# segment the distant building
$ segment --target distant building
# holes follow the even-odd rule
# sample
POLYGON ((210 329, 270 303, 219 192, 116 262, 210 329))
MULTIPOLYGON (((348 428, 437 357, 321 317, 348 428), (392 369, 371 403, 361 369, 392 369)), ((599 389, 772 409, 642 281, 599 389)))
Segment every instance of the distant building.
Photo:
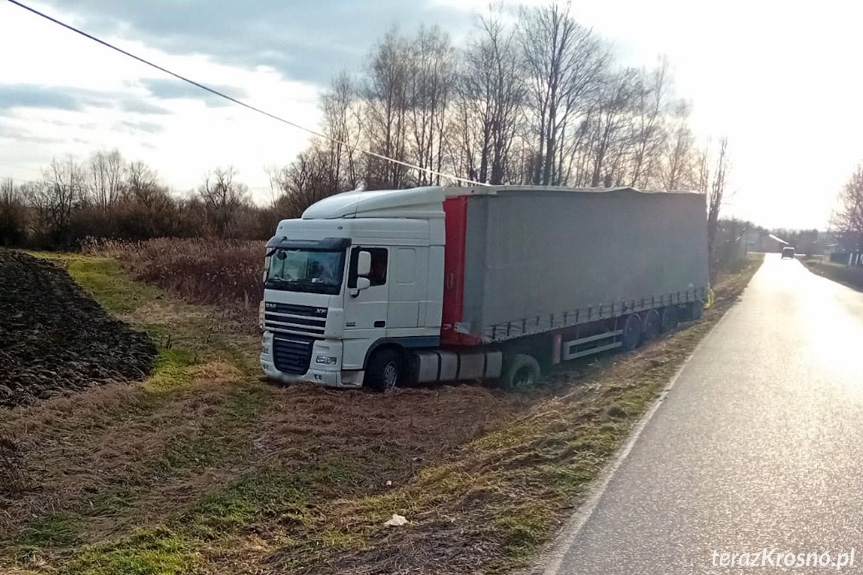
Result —
POLYGON ((780 253, 783 248, 790 245, 788 242, 766 231, 751 230, 746 232, 746 239, 747 251, 754 252, 780 253))

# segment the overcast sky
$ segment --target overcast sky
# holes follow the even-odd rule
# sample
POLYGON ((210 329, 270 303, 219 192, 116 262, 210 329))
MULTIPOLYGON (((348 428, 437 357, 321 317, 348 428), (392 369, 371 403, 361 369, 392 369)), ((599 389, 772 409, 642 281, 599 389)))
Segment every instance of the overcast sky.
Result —
MULTIPOLYGON (((728 135, 733 164, 731 213, 770 227, 825 227, 843 183, 863 156, 863 94, 861 76, 863 1, 725 0, 573 0, 573 14, 613 43, 622 64, 651 67, 663 53, 673 64, 676 95, 692 100, 696 132, 703 143, 728 135)), ((203 93, 49 23, 9 3, 0 0, 0 177, 30 180, 52 157, 72 154, 84 159, 92 150, 118 148, 126 158, 148 162, 177 192, 193 189, 211 167, 233 164, 260 201, 267 198, 266 166, 288 163, 308 142, 303 133, 203 93)), ((359 70, 369 49, 393 23, 410 32, 422 24, 439 24, 450 32, 457 44, 470 32, 474 13, 488 5, 486 0, 258 0, 254 2, 199 0, 46 0, 31 5, 135 52, 289 119, 315 128, 318 118, 317 95, 340 69, 359 70)))

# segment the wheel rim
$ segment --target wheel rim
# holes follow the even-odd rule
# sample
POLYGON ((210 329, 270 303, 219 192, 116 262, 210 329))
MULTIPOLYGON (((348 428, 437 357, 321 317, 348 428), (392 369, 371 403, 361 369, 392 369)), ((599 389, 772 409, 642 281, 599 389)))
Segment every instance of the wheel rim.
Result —
POLYGON ((383 371, 383 381, 385 389, 391 389, 395 387, 397 382, 398 376, 398 369, 395 362, 389 362, 385 367, 383 371))
POLYGON ((519 369, 516 373, 513 379, 513 387, 520 387, 532 385, 534 382, 534 377, 533 370, 526 366, 519 369))

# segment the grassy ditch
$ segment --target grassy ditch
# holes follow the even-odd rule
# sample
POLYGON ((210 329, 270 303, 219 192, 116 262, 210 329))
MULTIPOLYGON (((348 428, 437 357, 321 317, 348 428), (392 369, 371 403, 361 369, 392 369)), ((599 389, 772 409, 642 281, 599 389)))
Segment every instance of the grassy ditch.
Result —
POLYGON ((307 386, 279 387, 260 382, 255 361, 258 343, 208 308, 184 303, 162 291, 128 280, 114 260, 91 256, 62 257, 60 261, 109 310, 151 334, 160 344, 157 372, 143 384, 107 386, 0 414, 0 434, 16 438, 33 484, 17 499, 0 501, 0 571, 21 573, 134 574, 237 573, 503 573, 523 565, 546 543, 679 365, 742 291, 761 262, 753 262, 717 287, 716 303, 702 321, 630 355, 609 357, 554 374, 540 388, 511 394, 475 384, 400 390, 383 395, 358 391, 334 391, 307 386), (396 512, 410 521, 400 528, 383 525, 396 512))

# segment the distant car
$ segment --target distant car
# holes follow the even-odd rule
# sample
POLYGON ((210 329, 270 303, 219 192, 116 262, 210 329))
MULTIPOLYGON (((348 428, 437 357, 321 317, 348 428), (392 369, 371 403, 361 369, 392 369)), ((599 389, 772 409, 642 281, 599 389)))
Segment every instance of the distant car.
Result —
POLYGON ((781 259, 791 258, 789 259, 794 259, 795 257, 795 248, 793 247, 786 247, 782 249, 781 259))

